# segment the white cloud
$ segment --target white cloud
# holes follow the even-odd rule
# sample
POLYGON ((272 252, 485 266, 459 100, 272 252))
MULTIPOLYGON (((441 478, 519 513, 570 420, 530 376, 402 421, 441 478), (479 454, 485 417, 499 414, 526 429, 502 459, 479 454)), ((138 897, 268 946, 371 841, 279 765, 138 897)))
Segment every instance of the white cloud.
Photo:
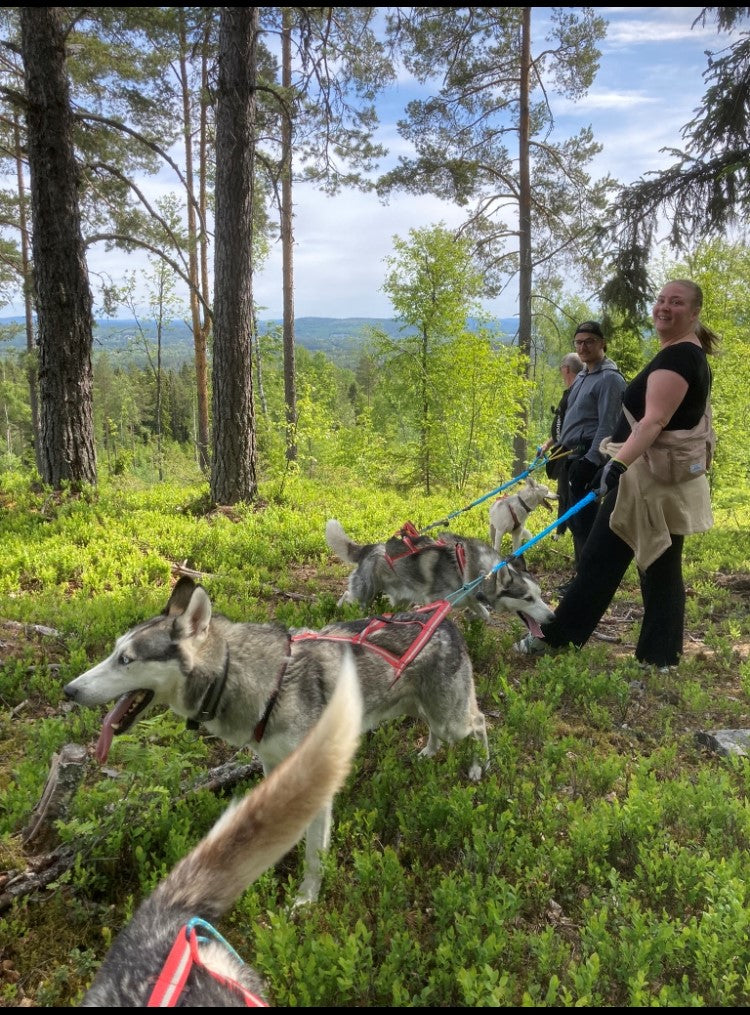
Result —
MULTIPOLYGON (((718 36, 713 28, 690 28, 703 8, 606 7, 593 10, 609 22, 597 76, 590 93, 575 103, 553 98, 557 139, 569 136, 590 125, 604 150, 595 163, 595 175, 610 174, 625 183, 668 164, 659 149, 681 145, 681 127, 689 120, 704 91, 705 49, 721 49, 727 42, 727 35, 718 36)), ((393 235, 406 236, 409 229, 444 222, 450 226, 461 224, 465 212, 429 196, 395 195, 386 206, 373 194, 346 192, 330 199, 309 186, 295 187, 295 283, 297 316, 391 316, 391 307, 381 289, 385 272, 384 258, 392 252, 393 235)), ((383 119, 378 138, 389 147, 388 166, 412 150, 397 132, 396 123, 409 99, 424 92, 400 66, 395 81, 380 103, 383 119)), ((281 316, 280 246, 276 243, 266 266, 255 278, 255 293, 264 317, 281 316)), ((92 281, 101 269, 115 277, 129 269, 143 270, 145 255, 96 251, 90 257, 92 281)), ((502 317, 515 314, 516 294, 511 292, 488 308, 502 317)), ((171 181, 159 178, 144 183, 152 197, 171 189, 171 181)))
POLYGON ((555 104, 557 111, 569 113, 574 110, 580 115, 586 116, 587 111, 636 110, 659 105, 660 100, 641 91, 593 90, 575 103, 565 99, 555 104))
POLYGON ((606 42, 606 47, 639 46, 650 43, 669 44, 686 40, 692 43, 698 39, 704 41, 718 37, 715 29, 709 25, 691 27, 704 8, 696 7, 683 8, 679 7, 669 8, 636 7, 632 8, 598 8, 596 12, 609 21, 606 42), (627 16, 621 17, 613 17, 622 13, 627 16))
MULTIPOLYGON (((312 188, 297 187, 296 192, 294 281, 296 316, 325 316, 348 317, 358 316, 391 317, 393 312, 387 297, 380 291, 386 272, 385 258, 393 253, 393 236, 407 237, 409 229, 443 222, 449 226, 459 226, 465 214, 429 195, 397 195, 385 206, 373 196, 348 192, 332 198, 322 196, 312 188)), ((281 251, 276 244, 267 265, 255 279, 255 298, 265 309, 261 317, 281 317, 281 251)))

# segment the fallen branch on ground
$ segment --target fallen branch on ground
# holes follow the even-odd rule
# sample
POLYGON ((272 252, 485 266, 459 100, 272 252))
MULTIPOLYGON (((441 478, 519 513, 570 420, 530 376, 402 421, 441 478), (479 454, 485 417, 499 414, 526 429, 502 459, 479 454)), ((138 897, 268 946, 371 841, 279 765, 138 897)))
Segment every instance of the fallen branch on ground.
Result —
MULTIPOLYGON (((0 871, 0 913, 7 909, 18 899, 35 894, 55 881, 81 857, 85 857, 92 849, 94 837, 72 844, 54 845, 58 838, 54 822, 65 817, 85 772, 88 756, 85 747, 68 743, 52 760, 48 777, 42 795, 21 835, 26 869, 0 871)), ((239 783, 262 775, 262 765, 254 759, 249 762, 233 762, 225 763, 203 774, 183 790, 182 799, 199 790, 208 789, 215 793, 226 791, 239 783)), ((45 895, 39 894, 35 900, 41 901, 45 895)), ((98 831, 96 840, 102 836, 98 831)))

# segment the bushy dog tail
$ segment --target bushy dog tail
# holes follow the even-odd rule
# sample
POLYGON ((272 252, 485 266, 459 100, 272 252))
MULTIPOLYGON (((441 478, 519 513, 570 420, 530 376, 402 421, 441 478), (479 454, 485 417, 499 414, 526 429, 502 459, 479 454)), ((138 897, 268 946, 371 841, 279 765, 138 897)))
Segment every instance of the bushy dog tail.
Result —
POLYGON ((296 844, 316 814, 340 789, 348 774, 359 742, 362 714, 362 699, 352 655, 347 650, 335 692, 321 718, 302 743, 267 778, 240 801, 229 808, 195 849, 177 865, 156 891, 162 905, 183 906, 208 919, 216 919, 229 908, 246 888, 296 844))
POLYGON ((334 519, 327 521, 325 533, 327 543, 332 552, 342 561, 356 564, 359 560, 360 552, 363 548, 348 537, 340 523, 334 519))

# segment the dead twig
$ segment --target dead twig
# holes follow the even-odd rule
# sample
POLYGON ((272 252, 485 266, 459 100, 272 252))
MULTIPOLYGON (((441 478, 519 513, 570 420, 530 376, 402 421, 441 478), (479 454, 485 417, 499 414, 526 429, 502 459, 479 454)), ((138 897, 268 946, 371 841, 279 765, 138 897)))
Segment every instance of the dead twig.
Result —
POLYGON ((15 621, 7 620, 2 622, 2 626, 15 631, 21 631, 27 634, 35 634, 60 638, 62 635, 60 631, 43 625, 23 623, 15 621))
POLYGON ((72 800, 84 775, 87 758, 86 748, 76 744, 66 744, 59 753, 53 755, 47 780, 40 800, 32 812, 30 819, 21 834, 24 848, 32 853, 48 850, 58 845, 58 834, 54 823, 66 817, 72 800))
MULTIPOLYGON (((55 821, 65 818, 86 769, 88 751, 80 745, 68 744, 57 754, 53 756, 47 780, 42 795, 21 835, 22 848, 30 854, 23 857, 27 869, 0 871, 0 913, 8 908, 18 899, 32 895, 52 883, 73 865, 79 857, 85 857, 91 850, 95 838, 56 846, 57 834, 54 825, 55 821)), ((242 782, 263 775, 261 763, 254 759, 249 762, 228 762, 216 767, 201 775, 183 791, 182 799, 199 790, 208 789, 215 793, 223 792, 242 782)))
POLYGON ((196 579, 211 578, 215 577, 212 573, 202 572, 187 567, 187 559, 180 563, 173 564, 171 569, 173 576, 178 577, 184 576, 196 579))
POLYGON ((212 769, 207 773, 194 781, 184 792, 183 798, 201 789, 207 789, 215 793, 223 792, 234 787, 239 783, 264 774, 260 760, 254 759, 250 763, 236 762, 227 762, 212 769))
POLYGON ((8 908, 18 899, 31 894, 48 885, 73 866, 78 848, 72 844, 66 844, 47 854, 33 858, 26 870, 15 874, 0 875, 0 913, 8 908))

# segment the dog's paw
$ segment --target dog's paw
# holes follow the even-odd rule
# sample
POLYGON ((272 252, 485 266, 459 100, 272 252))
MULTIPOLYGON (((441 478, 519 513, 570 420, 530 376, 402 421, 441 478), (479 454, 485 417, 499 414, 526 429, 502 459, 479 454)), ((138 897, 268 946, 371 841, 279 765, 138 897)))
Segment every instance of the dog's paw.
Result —
POLYGON ((418 757, 433 757, 438 751, 441 745, 441 740, 430 731, 427 742, 418 755, 418 757))
POLYGON ((309 878, 305 878, 302 883, 291 906, 291 912, 303 906, 316 902, 318 898, 321 886, 321 880, 309 878))
POLYGON ((470 781, 475 782, 481 781, 483 771, 483 767, 478 761, 473 763, 469 770, 468 777, 470 781))
POLYGON ((297 895, 291 905, 289 912, 294 913, 311 904, 316 900, 297 895))

